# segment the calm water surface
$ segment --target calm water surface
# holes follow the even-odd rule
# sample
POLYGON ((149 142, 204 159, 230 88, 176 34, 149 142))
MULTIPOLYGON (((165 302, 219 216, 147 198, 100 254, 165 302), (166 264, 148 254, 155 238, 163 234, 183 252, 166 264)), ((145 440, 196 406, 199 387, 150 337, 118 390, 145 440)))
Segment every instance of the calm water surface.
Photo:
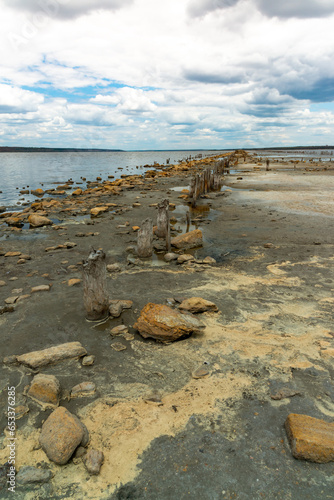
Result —
POLYGON ((71 178, 75 183, 73 187, 78 187, 82 176, 92 181, 98 176, 105 180, 110 175, 114 175, 116 180, 123 174, 144 174, 147 169, 143 165, 152 165, 156 162, 166 165, 166 160, 170 158, 170 164, 173 164, 189 156, 194 157, 202 153, 203 157, 219 154, 219 151, 183 151, 160 151, 138 152, 71 152, 19 153, 0 153, 0 160, 0 206, 5 206, 9 209, 14 207, 19 211, 21 203, 34 201, 35 197, 31 195, 20 195, 19 191, 23 189, 34 189, 38 188, 47 189, 55 188, 58 183, 64 183, 71 178))

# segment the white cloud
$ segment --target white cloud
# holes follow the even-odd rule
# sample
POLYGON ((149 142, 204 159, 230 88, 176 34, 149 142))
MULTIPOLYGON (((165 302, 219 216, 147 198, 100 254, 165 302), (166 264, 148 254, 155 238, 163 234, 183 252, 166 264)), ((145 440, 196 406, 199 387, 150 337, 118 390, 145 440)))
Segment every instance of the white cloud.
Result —
POLYGON ((13 113, 26 113, 30 111, 36 111, 41 104, 43 103, 44 99, 42 95, 16 87, 12 86, 13 85, 0 84, 0 113, 10 114, 13 113))
POLYGON ((72 19, 94 11, 102 9, 109 10, 116 10, 131 4, 132 0, 37 0, 2 0, 4 4, 11 8, 28 12, 32 14, 44 14, 50 17, 68 19, 72 19))

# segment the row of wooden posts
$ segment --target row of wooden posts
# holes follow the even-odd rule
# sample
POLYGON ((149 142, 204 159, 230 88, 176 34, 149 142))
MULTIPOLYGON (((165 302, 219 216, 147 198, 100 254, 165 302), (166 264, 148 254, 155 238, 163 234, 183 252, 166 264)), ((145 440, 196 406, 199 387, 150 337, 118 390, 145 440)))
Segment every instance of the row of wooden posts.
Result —
POLYGON ((229 158, 227 157, 222 160, 218 161, 214 166, 215 167, 210 166, 200 173, 194 175, 192 179, 191 178, 189 197, 191 201, 191 206, 196 208, 197 201, 200 196, 209 192, 218 190, 221 188, 222 180, 222 176, 225 171, 229 173, 229 158))
MULTIPOLYGON (((109 314, 109 298, 107 289, 105 253, 101 250, 92 250, 89 255, 87 260, 83 263, 83 276, 84 304, 86 311, 86 319, 93 321, 101 321, 107 318, 109 314)), ((190 199, 192 207, 196 206, 197 200, 201 195, 213 190, 217 190, 221 188, 222 176, 225 171, 229 171, 229 159, 228 157, 216 163, 214 167, 209 167, 199 174, 196 174, 191 181, 190 192, 190 199)), ((166 250, 168 253, 171 248, 170 219, 169 210, 169 199, 164 199, 158 204, 157 223, 157 227, 155 233, 158 237, 165 240, 166 250)), ((145 258, 150 257, 153 252, 153 222, 151 218, 147 218, 142 224, 138 231, 137 244, 137 253, 138 257, 145 258)), ((190 215, 188 211, 187 216, 187 231, 189 230, 190 222, 190 215)))

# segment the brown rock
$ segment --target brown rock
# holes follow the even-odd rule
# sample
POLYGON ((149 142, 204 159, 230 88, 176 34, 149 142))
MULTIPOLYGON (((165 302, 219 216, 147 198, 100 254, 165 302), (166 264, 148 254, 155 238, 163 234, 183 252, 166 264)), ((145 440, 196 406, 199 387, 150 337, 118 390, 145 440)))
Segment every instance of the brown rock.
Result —
POLYGON ((218 307, 213 303, 202 298, 198 297, 194 297, 185 300, 180 304, 179 309, 182 310, 187 311, 193 313, 201 313, 207 311, 212 311, 216 312, 218 311, 218 307))
POLYGON ((98 475, 99 473, 104 460, 104 457, 103 452, 100 451, 95 449, 89 449, 84 459, 84 464, 88 472, 92 475, 98 475))
POLYGON ((133 302, 129 300, 111 300, 110 303, 109 312, 112 317, 116 318, 120 316, 125 309, 129 309, 133 306, 133 302))
POLYGON ((79 419, 63 407, 59 407, 50 415, 43 425, 41 434, 39 440, 41 446, 50 460, 60 465, 66 464, 73 454, 75 450, 81 443, 84 436, 84 429, 79 419))
POLYGON ((87 354, 86 350, 83 347, 79 342, 72 342, 63 344, 39 351, 36 351, 21 355, 16 356, 17 361, 22 364, 31 368, 39 368, 46 365, 50 364, 54 364, 59 362, 65 359, 74 358, 78 358, 83 356, 87 354))
POLYGON ((121 334, 129 332, 128 331, 128 327, 125 325, 119 325, 111 329, 110 333, 112 336, 116 336, 121 334))
POLYGON ((166 262, 170 262, 174 260, 178 259, 179 255, 175 253, 171 252, 169 252, 164 255, 164 259, 166 262))
POLYGON ((192 333, 201 331, 204 325, 193 316, 184 314, 165 305, 148 303, 143 309, 140 316, 134 326, 144 338, 151 337, 163 341, 173 341, 183 337, 188 336, 192 333))
POLYGON ((72 192, 72 196, 78 196, 82 194, 83 193, 82 189, 79 188, 77 189, 76 190, 72 192))
POLYGON ((21 252, 17 251, 11 251, 9 252, 8 252, 3 256, 8 257, 16 257, 21 255, 21 252))
POLYGON ((31 194, 35 196, 43 196, 44 194, 44 190, 40 188, 33 190, 31 190, 31 194))
POLYGON ((71 391, 71 396, 72 398, 89 396, 94 394, 96 390, 96 385, 92 382, 87 381, 89 382, 83 382, 73 387, 71 391))
POLYGON ((107 265, 107 271, 110 272, 120 272, 121 270, 121 266, 117 263, 113 263, 115 264, 111 264, 107 265))
POLYGON ((48 285, 41 285, 33 287, 31 289, 32 294, 33 293, 45 291, 49 291, 50 290, 50 286, 48 285))
POLYGON ((48 407, 54 407, 59 405, 60 389, 60 384, 58 380, 55 376, 51 375, 43 374, 37 374, 34 378, 28 391, 28 396, 39 403, 43 406, 48 407))
POLYGON ((33 214, 28 217, 28 221, 31 227, 35 228, 36 227, 40 227, 50 225, 54 224, 53 223, 51 220, 46 217, 35 214, 33 214))
POLYGON ((298 459, 302 459, 319 463, 326 463, 334 460, 334 423, 328 423, 323 420, 317 419, 309 416, 296 414, 290 414, 285 423, 286 430, 289 440, 293 456, 298 459))
POLYGON ((202 231, 198 229, 197 229, 187 233, 178 235, 177 237, 171 239, 171 244, 177 248, 195 248, 203 245, 203 240, 202 231))
POLYGON ((10 218, 6 218, 5 221, 6 222, 8 226, 13 227, 19 227, 19 228, 23 226, 23 222, 22 222, 21 218, 17 217, 8 217, 10 218))
POLYGON ((217 261, 213 258, 209 256, 208 256, 203 259, 203 263, 206 264, 213 265, 217 263, 217 261))
POLYGON ((109 208, 108 206, 104 206, 100 207, 91 208, 90 213, 92 217, 97 217, 102 213, 106 212, 110 209, 109 208))
POLYGON ((74 279, 70 279, 68 282, 68 286, 72 287, 73 286, 77 285, 81 283, 81 279, 80 279, 72 278, 74 279))
POLYGON ((0 280, 0 286, 6 286, 6 282, 2 280, 0 280))
POLYGON ((179 256, 178 255, 177 262, 178 264, 182 264, 188 262, 194 261, 195 259, 196 258, 192 255, 188 254, 183 254, 179 256))
POLYGON ((19 296, 14 296, 10 297, 9 296, 6 300, 5 298, 5 302, 8 306, 9 305, 16 303, 19 298, 19 296))
POLYGON ((82 361, 82 365, 85 366, 91 366, 93 365, 95 360, 95 356, 94 355, 91 355, 83 357, 82 361))

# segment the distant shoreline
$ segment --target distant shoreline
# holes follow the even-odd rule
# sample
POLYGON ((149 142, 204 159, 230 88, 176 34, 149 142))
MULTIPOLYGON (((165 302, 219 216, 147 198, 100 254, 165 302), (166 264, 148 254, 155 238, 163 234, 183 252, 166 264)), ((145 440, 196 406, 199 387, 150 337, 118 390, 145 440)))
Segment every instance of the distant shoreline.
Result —
MULTIPOLYGON (((39 153, 76 152, 144 152, 185 151, 230 151, 236 148, 224 148, 218 149, 214 148, 204 149, 172 149, 156 150, 152 149, 144 150, 131 150, 96 148, 59 148, 37 147, 16 147, 0 146, 0 153, 39 153)), ((237 150, 258 151, 272 151, 317 150, 334 149, 334 146, 324 145, 326 146, 295 146, 285 147, 281 146, 277 147, 245 148, 237 148, 237 150)))

